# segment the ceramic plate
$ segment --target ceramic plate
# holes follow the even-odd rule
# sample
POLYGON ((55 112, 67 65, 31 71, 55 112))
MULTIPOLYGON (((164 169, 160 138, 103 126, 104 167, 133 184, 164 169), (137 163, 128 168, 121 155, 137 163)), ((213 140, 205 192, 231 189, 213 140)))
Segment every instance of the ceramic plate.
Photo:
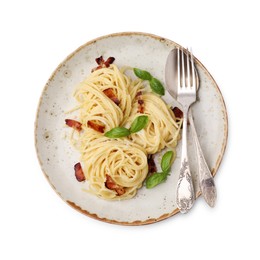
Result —
MULTIPOLYGON (((130 32, 108 35, 91 41, 80 47, 66 58, 57 68, 51 76, 44 89, 39 103, 35 127, 35 140, 38 157, 43 171, 51 185, 64 201, 77 210, 90 217, 111 223, 126 225, 138 225, 154 223, 172 216, 178 212, 175 201, 175 194, 180 165, 180 143, 177 148, 177 158, 172 167, 173 172, 166 182, 152 189, 141 188, 133 199, 121 201, 106 201, 84 191, 84 183, 80 183, 75 179, 73 165, 79 161, 80 154, 70 144, 68 136, 71 130, 63 122, 69 116, 64 113, 75 106, 75 102, 72 96, 75 85, 84 79, 96 65, 94 60, 101 55, 105 58, 112 56, 116 58, 115 62, 119 67, 127 65, 144 69, 148 71, 155 77, 164 82, 164 73, 167 57, 171 49, 179 45, 172 41, 150 34, 130 32)), ((200 142, 210 169, 215 176, 221 162, 227 142, 227 114, 223 98, 217 84, 204 66, 196 59, 196 65, 200 80, 200 88, 198 94, 198 101, 193 107, 194 119, 200 142)), ((198 197, 200 193, 198 185, 194 151, 192 141, 188 145, 196 193, 198 197)), ((173 102, 166 94, 165 99, 167 103, 173 102)), ((190 134, 189 140, 193 139, 190 134)))

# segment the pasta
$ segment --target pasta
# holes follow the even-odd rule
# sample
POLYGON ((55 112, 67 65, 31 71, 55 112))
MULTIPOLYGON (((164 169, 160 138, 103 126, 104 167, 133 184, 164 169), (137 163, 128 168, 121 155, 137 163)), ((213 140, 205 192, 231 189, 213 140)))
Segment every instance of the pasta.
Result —
MULTIPOLYGON (((179 129, 181 124, 176 123, 174 114, 166 105, 162 99, 156 95, 152 93, 147 93, 142 96, 145 105, 143 113, 149 116, 149 121, 148 126, 144 129, 136 133, 130 135, 129 139, 133 142, 139 145, 145 149, 148 154, 154 154, 160 151, 166 147, 173 149, 176 147, 179 134, 179 129)), ((131 113, 127 122, 129 125, 138 115, 136 113, 138 104, 136 100, 133 106, 132 113, 131 113)))
POLYGON ((137 92, 140 87, 141 87, 140 83, 131 82, 129 78, 121 72, 119 70, 116 66, 112 64, 109 68, 104 68, 94 71, 93 73, 77 86, 77 89, 74 95, 76 99, 80 104, 80 116, 82 124, 85 124, 89 121, 93 120, 97 121, 105 126, 105 131, 109 130, 120 125, 124 124, 128 117, 131 112, 132 101, 132 97, 135 93, 132 91, 132 96, 130 95, 129 90, 134 88, 137 92), (116 104, 110 99, 102 92, 108 89, 112 89, 120 102, 119 105, 116 104))
MULTIPOLYGON (((102 64, 76 87, 74 96, 78 102, 78 106, 73 110, 79 112, 79 121, 76 129, 79 135, 73 135, 73 142, 81 154, 80 160, 83 164, 83 171, 85 178, 89 185, 89 191, 102 198, 110 200, 127 199, 132 198, 141 187, 148 173, 147 156, 158 152, 166 147, 174 149, 177 143, 181 123, 177 123, 174 114, 160 97, 145 90, 142 80, 133 80, 125 74, 125 70, 120 70, 115 64, 110 64, 102 68, 102 64), (148 125, 143 129, 126 137, 120 138, 108 138, 103 134, 116 127, 130 127, 131 124, 139 114, 147 115, 149 119, 148 125), (140 94, 142 99, 140 102, 140 94)), ((68 120, 69 126, 73 125, 73 120, 68 120)))
POLYGON ((120 193, 120 199, 132 198, 136 193, 138 188, 140 188, 148 172, 147 157, 145 150, 125 138, 122 140, 113 140, 98 134, 95 130, 90 129, 83 138, 83 144, 87 143, 87 147, 80 146, 84 149, 81 151, 82 155, 81 159, 84 163, 84 170, 85 176, 89 183, 90 192, 91 192, 103 198, 110 199, 118 199, 120 193), (107 175, 109 175, 118 187, 118 189, 109 189, 107 186, 107 175), (91 140, 86 143, 85 140, 91 140), (117 192, 119 188, 121 192, 117 192))

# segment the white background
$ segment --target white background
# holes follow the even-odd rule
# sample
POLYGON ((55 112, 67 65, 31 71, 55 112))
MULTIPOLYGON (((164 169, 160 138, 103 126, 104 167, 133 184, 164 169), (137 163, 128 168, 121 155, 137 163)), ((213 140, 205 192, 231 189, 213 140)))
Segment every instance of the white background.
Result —
POLYGON ((259 259, 260 206, 259 137, 260 133, 258 109, 260 89, 259 67, 260 50, 259 30, 260 18, 258 1, 249 0, 245 1, 180 1, 143 1, 139 0, 123 1, 102 0, 82 1, 0 1, 0 62, 1 164, 0 199, 1 204, 0 223, 0 259, 188 259, 255 259, 259 259), (42 173, 37 160, 34 145, 34 123, 38 101, 44 86, 51 73, 64 58, 78 47, 91 39, 111 33, 124 31, 138 31, 152 33, 172 40, 184 46, 192 46, 196 57, 206 66, 219 85, 226 103, 229 117, 229 137, 227 149, 216 179, 218 198, 215 209, 209 208, 200 197, 193 209, 186 215, 178 215, 156 224, 137 227, 127 227, 108 224, 88 218, 65 204, 52 189, 42 173))

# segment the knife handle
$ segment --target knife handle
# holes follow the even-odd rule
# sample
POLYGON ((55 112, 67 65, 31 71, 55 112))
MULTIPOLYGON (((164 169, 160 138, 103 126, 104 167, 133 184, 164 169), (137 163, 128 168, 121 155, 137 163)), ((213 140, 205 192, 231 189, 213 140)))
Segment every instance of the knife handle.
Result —
POLYGON ((194 140, 197 157, 198 171, 200 188, 203 196, 205 200, 209 206, 214 207, 217 195, 217 193, 215 183, 211 173, 204 157, 198 138, 193 119, 192 115, 191 110, 191 108, 188 114, 188 115, 191 128, 193 139, 194 140))

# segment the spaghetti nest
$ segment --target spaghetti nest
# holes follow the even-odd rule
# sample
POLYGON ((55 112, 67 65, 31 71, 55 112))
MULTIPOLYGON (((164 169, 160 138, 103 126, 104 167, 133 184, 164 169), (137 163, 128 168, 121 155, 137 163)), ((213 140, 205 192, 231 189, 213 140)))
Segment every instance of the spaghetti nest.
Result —
MULTIPOLYGON (((161 98, 156 95, 152 93, 147 93, 142 96, 144 104, 144 109, 143 114, 149 115, 149 122, 146 128, 136 133, 130 135, 129 139, 133 142, 139 145, 145 149, 148 154, 154 154, 160 151, 166 147, 173 149, 176 147, 179 134, 179 130, 180 124, 176 122, 176 119, 172 110, 167 107, 165 103, 161 98)), ((136 113, 138 106, 138 101, 134 101, 132 112, 130 115, 127 122, 128 124, 134 121, 134 119, 138 116, 136 113)))
POLYGON ((84 141, 81 146, 82 150, 81 151, 82 156, 81 159, 84 163, 84 174, 89 183, 89 188, 91 192, 105 199, 125 199, 133 197, 136 193, 138 188, 140 188, 147 175, 148 169, 146 151, 139 146, 131 142, 125 138, 117 140, 110 139, 95 133, 95 130, 90 129, 84 136, 84 140, 90 140, 86 147, 86 142, 84 141))
POLYGON ((128 199, 133 197, 142 185, 148 173, 147 155, 159 152, 166 147, 175 148, 179 137, 180 123, 177 123, 173 113, 159 96, 145 90, 142 80, 132 80, 131 77, 127 76, 124 70, 119 70, 116 65, 112 64, 109 67, 101 68, 93 72, 77 86, 74 95, 79 105, 74 109, 79 111, 79 121, 82 127, 74 141, 81 154, 80 160, 83 165, 83 173, 89 185, 89 191, 102 198, 110 200, 121 199, 128 199), (127 137, 119 138, 107 138, 104 133, 116 127, 128 127, 138 115, 147 115, 149 119, 147 126, 139 132, 133 133, 127 137), (142 102, 139 101, 141 96, 142 102))
POLYGON ((141 81, 133 81, 118 69, 118 67, 112 64, 109 68, 103 68, 93 72, 83 81, 78 85, 74 95, 80 106, 80 119, 83 125, 86 125, 88 121, 93 121, 104 126, 104 131, 107 131, 124 123, 130 115, 132 107, 132 101, 136 93, 142 86, 141 81), (109 90, 119 102, 117 103, 106 95, 109 90))

